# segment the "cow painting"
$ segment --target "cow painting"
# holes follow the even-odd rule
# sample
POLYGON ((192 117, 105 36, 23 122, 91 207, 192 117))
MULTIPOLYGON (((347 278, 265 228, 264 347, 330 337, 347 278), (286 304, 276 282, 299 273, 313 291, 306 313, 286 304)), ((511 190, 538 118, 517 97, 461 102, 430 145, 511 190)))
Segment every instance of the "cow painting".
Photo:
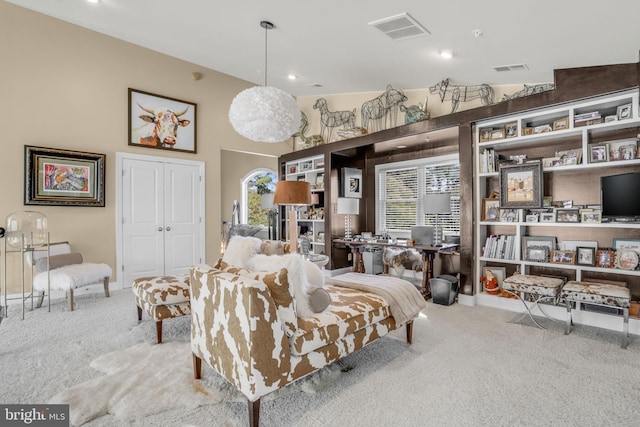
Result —
POLYGON ((189 107, 180 112, 175 112, 170 109, 163 109, 156 111, 144 107, 138 103, 139 108, 150 114, 144 115, 140 115, 139 118, 146 122, 154 124, 153 133, 147 136, 140 137, 140 144, 154 147, 173 148, 177 141, 177 136, 178 128, 188 126, 192 121, 179 118, 187 112, 189 107))

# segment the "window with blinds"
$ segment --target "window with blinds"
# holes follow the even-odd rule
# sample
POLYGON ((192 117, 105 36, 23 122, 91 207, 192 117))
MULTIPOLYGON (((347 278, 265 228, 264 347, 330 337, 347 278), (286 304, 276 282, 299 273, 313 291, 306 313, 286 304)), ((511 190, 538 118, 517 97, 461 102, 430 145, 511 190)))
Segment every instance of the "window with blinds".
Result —
POLYGON ((459 233, 460 227, 460 167, 457 156, 445 156, 401 163, 381 165, 376 168, 378 189, 377 212, 377 232, 397 232, 410 231, 411 227, 417 225, 436 225, 436 214, 425 214, 422 202, 422 196, 426 194, 445 193, 451 193, 451 212, 447 214, 438 214, 439 227, 446 233, 459 233))

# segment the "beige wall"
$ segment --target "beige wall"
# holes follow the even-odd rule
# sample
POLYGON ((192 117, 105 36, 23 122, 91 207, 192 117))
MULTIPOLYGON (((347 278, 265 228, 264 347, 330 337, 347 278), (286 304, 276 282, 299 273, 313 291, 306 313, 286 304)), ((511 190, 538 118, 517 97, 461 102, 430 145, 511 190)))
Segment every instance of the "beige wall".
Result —
MULTIPOLYGON (((222 190, 227 178, 220 174, 222 149, 230 149, 276 156, 291 151, 291 142, 268 144, 249 142, 235 133, 228 121, 228 107, 236 94, 252 84, 220 73, 27 10, 1 1, 0 9, 0 115, 3 119, 0 143, 0 179, 3 184, 0 206, 0 225, 11 212, 29 210, 42 211, 48 218, 52 241, 69 240, 75 250, 82 252, 86 261, 107 263, 115 268, 116 255, 115 238, 115 152, 124 152, 202 161, 206 162, 206 240, 207 262, 213 263, 220 253, 220 222, 227 202, 222 200, 222 190), (104 208, 80 207, 24 206, 23 201, 24 145, 30 145, 102 153, 106 154, 106 204, 104 208), (198 154, 176 153, 127 145, 127 91, 129 87, 157 94, 197 103, 197 132, 198 154), (194 81, 190 75, 195 71, 202 73, 202 80, 194 81)), ((246 165, 238 163, 237 173, 241 174, 246 165)), ((272 167, 272 158, 258 157, 267 160, 265 165, 272 167)), ((245 173, 256 166, 247 165, 245 173)))

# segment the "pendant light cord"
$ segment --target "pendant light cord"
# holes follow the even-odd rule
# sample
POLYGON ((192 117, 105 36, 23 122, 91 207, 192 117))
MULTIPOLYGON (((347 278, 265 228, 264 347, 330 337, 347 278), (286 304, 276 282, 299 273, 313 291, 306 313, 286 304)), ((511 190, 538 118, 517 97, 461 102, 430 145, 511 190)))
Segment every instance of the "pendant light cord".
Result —
POLYGON ((264 64, 265 62, 264 69, 264 85, 266 88, 267 84, 267 61, 268 53, 267 55, 268 49, 268 40, 267 42, 268 36, 268 29, 269 29, 268 25, 264 25, 265 31, 265 53, 264 64))

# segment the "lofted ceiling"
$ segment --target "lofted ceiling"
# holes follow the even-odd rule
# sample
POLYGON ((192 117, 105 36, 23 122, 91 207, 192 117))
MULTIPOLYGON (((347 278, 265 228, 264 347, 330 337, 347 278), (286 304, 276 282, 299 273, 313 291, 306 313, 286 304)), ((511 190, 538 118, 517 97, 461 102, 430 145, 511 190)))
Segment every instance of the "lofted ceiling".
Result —
POLYGON ((98 0, 97 4, 82 0, 6 0, 12 3, 257 84, 264 84, 265 31, 259 24, 261 20, 272 21, 276 27, 268 33, 267 85, 278 87, 296 96, 310 96, 342 93, 382 91, 389 84, 398 89, 426 88, 448 77, 453 84, 470 85, 484 83, 493 85, 504 84, 553 82, 553 69, 637 62, 640 45, 640 3, 636 0, 617 0, 610 3, 545 0, 530 2, 507 0, 480 1, 464 0, 435 1, 421 0, 384 0, 350 1, 249 0, 229 2, 205 0, 98 0), (368 23, 407 12, 431 34, 406 39, 393 39, 368 23), (447 60, 438 55, 443 50, 453 51, 453 57, 447 60), (495 66, 508 66, 509 71, 495 71, 495 66), (290 74, 298 76, 293 82, 286 77, 290 74))

